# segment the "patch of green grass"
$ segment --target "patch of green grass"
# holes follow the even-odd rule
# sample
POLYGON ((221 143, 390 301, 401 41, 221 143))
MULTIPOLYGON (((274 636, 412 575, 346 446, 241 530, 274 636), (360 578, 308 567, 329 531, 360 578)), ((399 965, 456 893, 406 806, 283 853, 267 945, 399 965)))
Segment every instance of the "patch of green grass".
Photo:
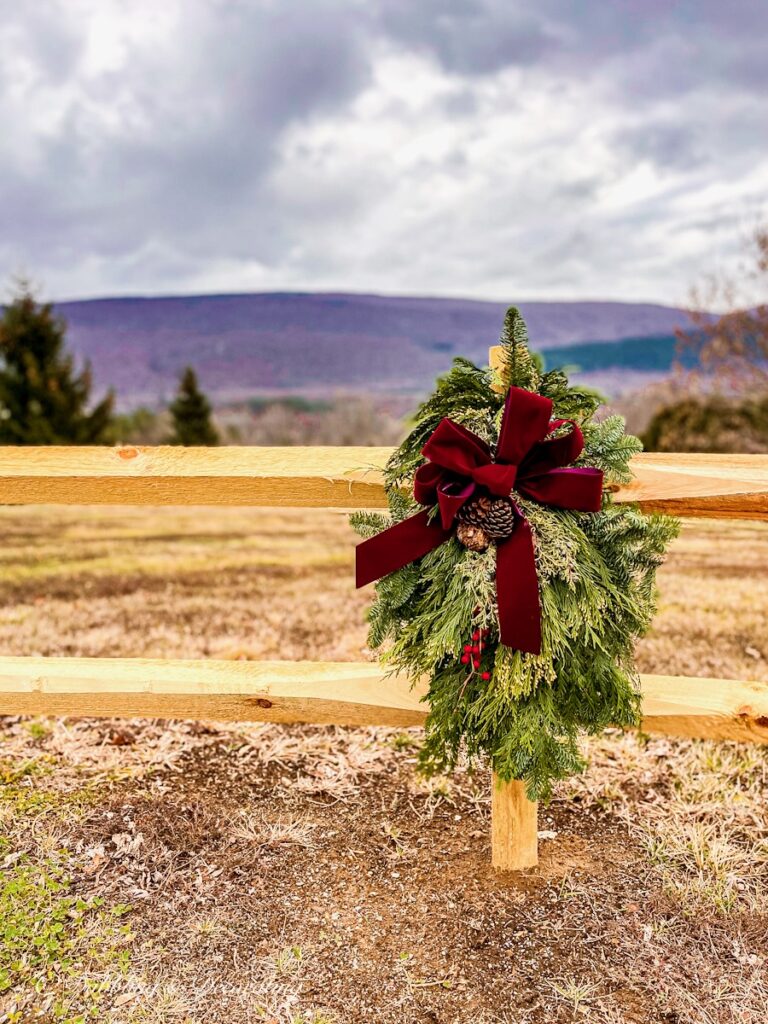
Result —
POLYGON ((293 975, 297 973, 301 965, 303 958, 301 947, 295 946, 282 948, 275 957, 275 970, 278 975, 293 975))
POLYGON ((20 762, 9 759, 1 759, 0 764, 0 787, 6 788, 13 787, 22 780, 41 775, 48 774, 53 770, 50 762, 42 759, 31 759, 20 762))
POLYGON ((56 769, 58 763, 54 757, 45 756, 21 762, 0 758, 0 821, 18 820, 26 816, 49 813, 65 814, 69 817, 97 802, 103 796, 103 781, 66 792, 54 789, 46 789, 37 785, 39 780, 51 775, 56 769))
POLYGON ((51 731, 50 727, 45 722, 38 720, 33 720, 25 723, 25 727, 33 740, 41 741, 47 737, 51 731))
POLYGON ((124 974, 129 963, 131 931, 121 920, 130 908, 123 903, 107 908, 99 898, 80 898, 72 882, 78 863, 62 838, 62 828, 103 796, 103 785, 95 784, 64 792, 51 786, 49 780, 59 763, 55 758, 46 756, 32 759, 0 759, 0 818, 3 833, 0 837, 0 998, 4 1013, 0 1013, 3 1024, 18 1024, 32 1019, 80 1024, 103 1019, 102 1002, 108 989, 124 974))
POLYGON ((34 785, 34 780, 53 772, 53 766, 49 759, 39 758, 17 763, 8 759, 0 759, 0 810, 5 818, 16 815, 27 815, 47 811, 62 801, 62 795, 41 790, 34 785))
POLYGON ((8 1024, 30 1019, 36 1004, 45 1004, 51 1020, 73 1024, 99 1018, 103 994, 115 975, 123 976, 128 969, 130 954, 127 944, 132 937, 130 926, 120 922, 131 909, 129 905, 119 904, 107 909, 100 898, 81 899, 74 893, 69 868, 71 857, 67 850, 36 864, 24 854, 3 870, 0 880, 0 994, 9 994, 8 1024))
POLYGON ((410 751, 417 750, 421 745, 417 737, 405 732, 398 732, 388 740, 389 745, 396 751, 410 751))

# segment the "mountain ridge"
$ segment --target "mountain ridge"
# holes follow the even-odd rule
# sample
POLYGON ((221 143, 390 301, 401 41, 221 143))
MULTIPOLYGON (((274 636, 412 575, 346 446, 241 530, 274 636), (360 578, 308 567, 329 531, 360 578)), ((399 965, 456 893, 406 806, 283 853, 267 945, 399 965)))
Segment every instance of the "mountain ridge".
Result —
MULTIPOLYGON (((293 392, 363 391, 374 393, 421 393, 430 387, 436 375, 447 370, 455 354, 483 362, 498 337, 507 303, 473 299, 380 295, 363 293, 282 291, 175 296, 117 296, 55 303, 55 310, 68 321, 68 339, 77 356, 92 363, 97 391, 114 386, 122 406, 165 401, 174 388, 179 371, 187 364, 194 365, 206 390, 220 403, 262 394, 293 392)), ((589 342, 593 369, 599 361, 599 347, 624 338, 639 339, 671 335, 688 320, 685 310, 660 304, 580 300, 516 302, 528 323, 532 347, 548 352, 589 342)))

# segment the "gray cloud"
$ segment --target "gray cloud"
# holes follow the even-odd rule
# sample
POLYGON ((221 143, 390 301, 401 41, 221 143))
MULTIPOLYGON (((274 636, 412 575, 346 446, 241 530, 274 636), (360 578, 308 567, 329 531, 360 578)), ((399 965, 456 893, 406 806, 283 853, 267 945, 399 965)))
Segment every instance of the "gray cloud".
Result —
POLYGON ((0 67, 0 274, 25 269, 57 296, 212 289, 318 287, 490 295, 622 295, 677 300, 704 266, 702 245, 732 247, 742 224, 764 213, 768 187, 763 118, 768 71, 763 50, 768 13, 756 2, 643 0, 575 5, 567 0, 543 0, 535 6, 512 0, 171 0, 160 6, 150 0, 45 0, 30 6, 0 0, 0 44, 8 57, 0 67))
POLYGON ((511 65, 530 66, 543 58, 557 45, 557 37, 524 7, 516 9, 514 4, 481 0, 468 0, 462 3, 454 0, 424 0, 415 4, 409 0, 381 0, 377 12, 376 23, 383 33, 402 44, 432 53, 448 71, 460 75, 491 75, 511 65))

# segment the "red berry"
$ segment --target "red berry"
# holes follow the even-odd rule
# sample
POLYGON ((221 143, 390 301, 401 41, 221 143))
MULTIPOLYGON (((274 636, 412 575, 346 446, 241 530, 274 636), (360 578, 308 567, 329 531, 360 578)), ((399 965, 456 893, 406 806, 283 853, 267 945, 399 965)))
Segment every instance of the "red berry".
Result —
POLYGON ((477 645, 473 645, 471 648, 471 653, 477 656, 480 652, 480 647, 477 645))
POLYGON ((470 656, 467 654, 462 655, 462 656, 460 660, 462 664, 468 664, 470 660, 470 656))
POLYGON ((480 630, 475 630, 473 634, 472 635, 472 639, 473 641, 477 641, 479 640, 481 635, 480 630))
POLYGON ((473 649, 472 645, 468 644, 466 646, 465 644, 463 649, 465 653, 471 653, 473 649))
POLYGON ((473 667, 477 670, 480 666, 480 660, 476 658, 473 662, 473 667))
POLYGON ((490 672, 486 671, 482 673, 481 677, 483 681, 489 681, 491 677, 491 676, 490 672))

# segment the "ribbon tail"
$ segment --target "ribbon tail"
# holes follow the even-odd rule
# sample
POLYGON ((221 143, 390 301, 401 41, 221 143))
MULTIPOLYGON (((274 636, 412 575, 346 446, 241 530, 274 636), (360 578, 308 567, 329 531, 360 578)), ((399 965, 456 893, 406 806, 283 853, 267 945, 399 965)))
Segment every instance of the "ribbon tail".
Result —
POLYGON ((356 587, 360 588, 420 558, 447 540, 453 531, 442 528, 439 520, 430 520, 430 510, 425 510, 392 526, 356 546, 356 587))
POLYGON ((532 530, 527 520, 520 518, 511 537, 497 545, 496 576, 497 600, 501 642, 510 648, 528 653, 539 654, 541 650, 541 616, 538 583, 532 530))

